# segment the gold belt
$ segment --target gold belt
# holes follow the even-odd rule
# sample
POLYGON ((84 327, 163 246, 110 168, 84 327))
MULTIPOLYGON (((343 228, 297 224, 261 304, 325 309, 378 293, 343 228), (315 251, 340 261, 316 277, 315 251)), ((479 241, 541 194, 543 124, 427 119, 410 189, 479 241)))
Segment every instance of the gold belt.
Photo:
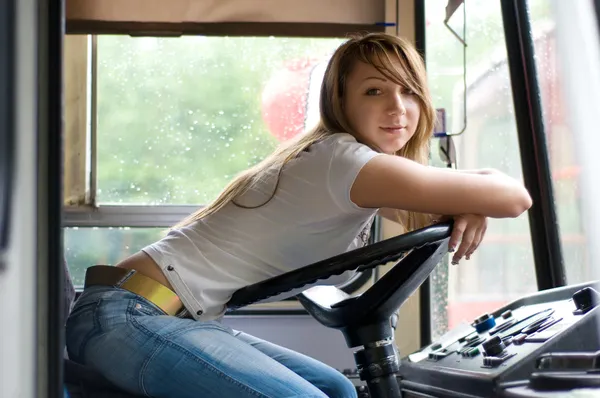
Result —
POLYGON ((134 270, 111 266, 103 265, 96 265, 88 268, 86 272, 84 288, 97 285, 112 286, 126 290, 136 294, 146 299, 151 302, 169 315, 174 316, 184 309, 183 304, 175 292, 157 281, 146 276, 134 270))

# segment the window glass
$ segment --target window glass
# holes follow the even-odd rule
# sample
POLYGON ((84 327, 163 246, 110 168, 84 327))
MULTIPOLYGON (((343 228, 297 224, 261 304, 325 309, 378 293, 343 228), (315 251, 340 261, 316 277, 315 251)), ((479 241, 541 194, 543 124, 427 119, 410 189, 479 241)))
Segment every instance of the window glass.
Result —
MULTIPOLYGON (((466 100, 467 123, 465 128, 464 119, 463 46, 444 24, 447 0, 426 0, 426 52, 428 74, 435 106, 446 110, 448 130, 452 133, 464 132, 455 138, 458 169, 494 168, 522 180, 522 172, 500 7, 500 3, 483 0, 468 0, 466 7, 467 79, 466 100)), ((475 317, 495 309, 523 295, 537 290, 528 218, 526 213, 516 219, 490 219, 486 237, 470 260, 463 259, 458 266, 441 264, 432 276, 432 335, 434 339, 461 322, 471 322, 475 317)), ((463 30, 463 9, 461 5, 448 23, 461 37, 463 30)))
POLYGON ((278 143, 312 126, 318 119, 318 93, 326 61, 343 39, 327 39, 255 37, 222 37, 138 38, 104 35, 97 38, 97 199, 100 204, 162 205, 167 204, 204 204, 212 200, 235 175, 263 159, 278 143))
POLYGON ((593 279, 586 249, 586 241, 583 227, 579 188, 579 178, 580 166, 575 154, 573 133, 568 124, 564 99, 561 89, 561 73, 556 46, 554 17, 549 0, 528 0, 538 76, 548 151, 554 191, 554 198, 567 280, 569 284, 585 282, 593 279))
POLYGON ((64 228, 64 253, 74 285, 78 287, 83 287, 86 269, 90 266, 97 265, 114 265, 128 256, 135 253, 147 245, 156 241, 166 234, 166 230, 159 228, 79 228, 64 228))

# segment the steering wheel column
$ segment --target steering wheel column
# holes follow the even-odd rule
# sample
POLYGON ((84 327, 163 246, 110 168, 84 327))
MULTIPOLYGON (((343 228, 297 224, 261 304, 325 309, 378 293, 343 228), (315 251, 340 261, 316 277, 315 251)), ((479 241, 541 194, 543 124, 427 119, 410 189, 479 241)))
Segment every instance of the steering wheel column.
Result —
POLYGON ((360 378, 367 383, 371 396, 396 398, 401 396, 396 377, 399 370, 399 354, 394 341, 394 331, 391 318, 408 297, 424 282, 448 250, 448 239, 415 249, 402 259, 388 272, 370 288, 360 296, 352 297, 333 286, 321 286, 309 289, 297 297, 307 311, 324 326, 341 330, 349 348, 359 347, 354 356, 360 378))

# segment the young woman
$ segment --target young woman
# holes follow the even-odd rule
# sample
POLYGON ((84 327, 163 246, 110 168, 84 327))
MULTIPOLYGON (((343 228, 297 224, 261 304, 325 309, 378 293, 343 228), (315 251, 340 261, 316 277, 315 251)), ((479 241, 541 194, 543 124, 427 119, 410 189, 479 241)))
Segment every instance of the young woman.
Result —
MULTIPOLYGON (((327 68, 320 94, 321 121, 317 128, 282 145, 264 161, 235 178, 215 201, 174 227, 166 237, 113 267, 92 267, 86 276, 86 287, 67 322, 67 349, 72 360, 95 368, 116 385, 135 394, 156 397, 355 397, 354 387, 341 373, 315 360, 224 326, 220 321, 231 296, 237 289, 364 245, 371 222, 378 212, 403 224, 407 230, 425 226, 444 216, 456 219, 450 244, 454 263, 472 254, 485 234, 486 217, 516 217, 532 206, 529 194, 519 182, 495 171, 450 171, 427 166, 428 144, 433 128, 435 114, 427 87, 425 71, 421 57, 406 41, 386 34, 369 34, 349 39, 336 50, 327 68)), ((333 278, 326 283, 339 284, 344 278, 333 278)))

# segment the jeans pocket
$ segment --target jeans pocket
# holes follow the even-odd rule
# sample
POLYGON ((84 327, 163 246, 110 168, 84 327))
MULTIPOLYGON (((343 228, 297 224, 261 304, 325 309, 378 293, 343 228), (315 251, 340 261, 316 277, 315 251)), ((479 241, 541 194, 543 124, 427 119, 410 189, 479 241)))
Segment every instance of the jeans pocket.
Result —
POLYGON ((167 315, 164 311, 151 302, 141 297, 139 297, 132 300, 129 307, 129 311, 130 315, 135 316, 152 316, 167 315))

